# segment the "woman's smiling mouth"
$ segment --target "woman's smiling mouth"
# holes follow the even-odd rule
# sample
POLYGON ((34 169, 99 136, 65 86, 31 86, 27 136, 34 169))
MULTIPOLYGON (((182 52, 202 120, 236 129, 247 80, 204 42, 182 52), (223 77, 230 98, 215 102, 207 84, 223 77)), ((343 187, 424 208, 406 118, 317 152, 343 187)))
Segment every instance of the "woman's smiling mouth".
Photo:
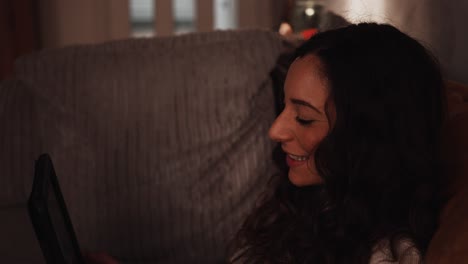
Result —
POLYGON ((292 159, 296 161, 304 161, 308 159, 308 156, 301 156, 290 154, 288 153, 287 155, 292 159))
POLYGON ((309 156, 302 156, 291 154, 286 152, 286 162, 289 167, 296 167, 301 165, 305 163, 307 163, 307 161, 309 158, 309 156))

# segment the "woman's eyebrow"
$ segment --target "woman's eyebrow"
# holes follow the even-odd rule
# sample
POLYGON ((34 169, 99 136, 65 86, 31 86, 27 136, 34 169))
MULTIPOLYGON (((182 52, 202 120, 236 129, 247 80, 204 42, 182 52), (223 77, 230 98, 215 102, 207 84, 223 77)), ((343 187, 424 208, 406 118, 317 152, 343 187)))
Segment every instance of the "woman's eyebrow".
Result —
POLYGON ((322 114, 323 114, 318 108, 307 102, 299 99, 291 98, 290 100, 292 104, 305 106, 310 108, 317 112, 317 113, 322 114))

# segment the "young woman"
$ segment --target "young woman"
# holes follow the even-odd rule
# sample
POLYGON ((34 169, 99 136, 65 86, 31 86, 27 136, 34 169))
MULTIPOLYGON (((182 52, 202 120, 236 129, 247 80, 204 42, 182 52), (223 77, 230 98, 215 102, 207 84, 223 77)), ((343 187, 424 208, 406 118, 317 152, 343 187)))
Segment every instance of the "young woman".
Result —
POLYGON ((437 221, 442 202, 439 191, 442 187, 442 169, 439 155, 441 128, 444 116, 443 82, 437 62, 420 43, 390 25, 363 23, 317 34, 299 48, 289 69, 284 86, 284 108, 271 127, 269 134, 273 140, 279 142, 283 157, 278 159, 284 175, 275 175, 261 202, 248 217, 237 235, 232 262, 241 263, 420 263, 438 225, 437 221))
MULTIPOLYGON (((364 23, 317 34, 300 47, 288 72, 284 88, 284 108, 270 129, 270 137, 279 143, 281 157, 277 160, 281 173, 272 178, 269 187, 260 203, 246 219, 235 240, 234 253, 230 260, 234 263, 323 263, 329 264, 398 263, 406 264, 421 263, 430 241, 438 225, 437 220, 443 201, 439 191, 443 190, 442 167, 440 157, 440 139, 445 107, 442 77, 436 61, 424 47, 415 40, 389 25, 364 23)), ((88 255, 89 263, 118 263, 105 254, 88 255)))

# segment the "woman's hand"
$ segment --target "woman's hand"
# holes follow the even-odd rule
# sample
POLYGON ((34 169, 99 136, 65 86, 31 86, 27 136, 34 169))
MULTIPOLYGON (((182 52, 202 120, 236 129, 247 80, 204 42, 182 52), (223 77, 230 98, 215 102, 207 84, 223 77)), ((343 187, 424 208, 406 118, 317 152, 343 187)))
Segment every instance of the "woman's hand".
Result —
POLYGON ((94 253, 85 253, 83 254, 85 261, 86 264, 119 264, 117 260, 116 260, 112 257, 106 253, 102 252, 96 252, 94 253))

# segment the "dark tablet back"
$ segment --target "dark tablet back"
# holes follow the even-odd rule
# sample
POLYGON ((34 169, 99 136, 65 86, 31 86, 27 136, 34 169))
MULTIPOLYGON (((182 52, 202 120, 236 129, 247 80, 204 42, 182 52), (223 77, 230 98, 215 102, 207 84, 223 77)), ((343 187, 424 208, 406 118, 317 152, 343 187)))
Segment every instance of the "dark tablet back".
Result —
POLYGON ((60 188, 51 160, 48 154, 42 154, 36 162, 34 179, 32 191, 28 202, 28 206, 30 217, 45 259, 47 263, 62 263, 66 264, 77 263, 84 263, 78 244, 60 188))

